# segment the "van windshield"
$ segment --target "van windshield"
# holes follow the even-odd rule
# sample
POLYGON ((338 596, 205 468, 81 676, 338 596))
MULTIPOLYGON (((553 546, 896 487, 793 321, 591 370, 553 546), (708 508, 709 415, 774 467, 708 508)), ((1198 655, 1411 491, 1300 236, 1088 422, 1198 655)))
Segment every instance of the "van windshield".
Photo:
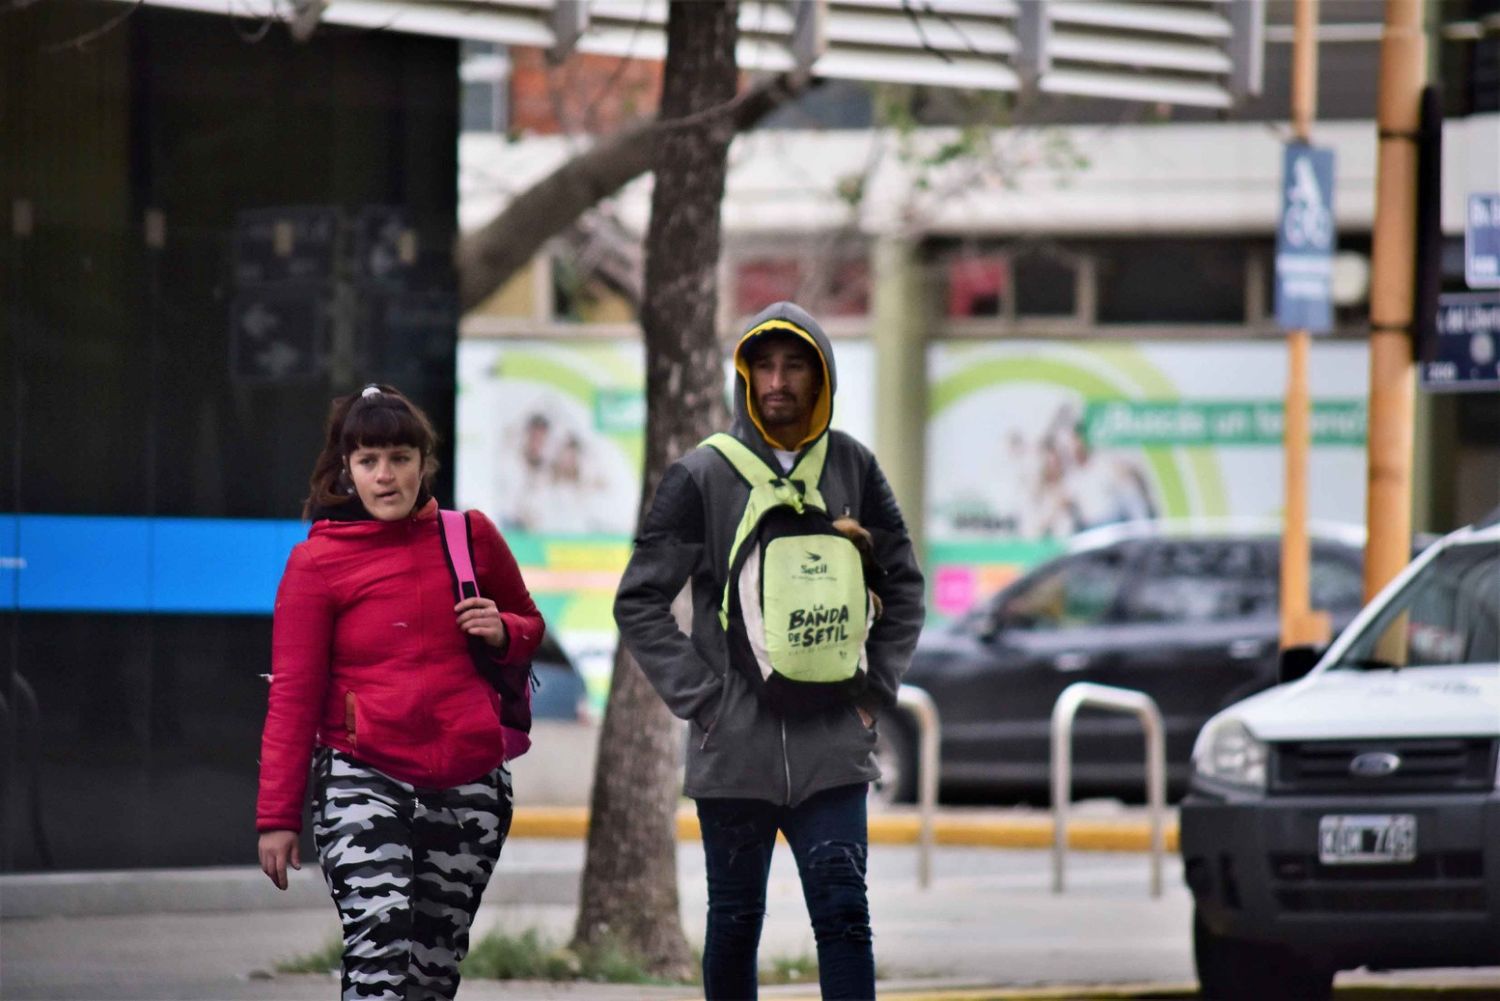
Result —
POLYGON ((1366 628, 1330 669, 1378 669, 1475 664, 1500 664, 1500 542, 1456 545, 1442 552, 1409 582, 1366 628))

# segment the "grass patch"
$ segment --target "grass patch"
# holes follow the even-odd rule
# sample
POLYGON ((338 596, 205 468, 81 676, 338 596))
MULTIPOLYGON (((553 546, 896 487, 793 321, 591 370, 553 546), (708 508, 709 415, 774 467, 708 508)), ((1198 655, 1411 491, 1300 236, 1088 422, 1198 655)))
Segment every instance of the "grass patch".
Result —
MULTIPOLYGON (((534 928, 515 936, 493 931, 473 942, 460 970, 464 977, 504 980, 582 981, 663 986, 700 983, 701 955, 694 955, 694 977, 688 981, 673 981, 654 976, 624 950, 612 944, 579 953, 553 942, 534 928)), ((759 974, 760 985, 769 986, 818 982, 817 957, 806 953, 792 957, 763 958, 759 974)), ((339 971, 342 957, 342 940, 334 935, 315 951, 277 963, 275 972, 289 974, 322 974, 339 971)))
POLYGON ((463 976, 504 980, 547 980, 552 981, 583 980, 595 982, 664 985, 676 983, 653 975, 623 949, 611 944, 588 950, 575 951, 550 941, 533 928, 518 935, 510 935, 494 930, 475 942, 460 968, 463 976))
POLYGON ((332 936, 316 951, 278 963, 275 968, 278 973, 318 973, 339 972, 341 965, 343 946, 340 936, 332 936))
POLYGON ((795 957, 777 957, 767 961, 762 961, 758 975, 759 984, 763 986, 809 983, 815 983, 818 979, 818 963, 815 956, 804 953, 795 957))

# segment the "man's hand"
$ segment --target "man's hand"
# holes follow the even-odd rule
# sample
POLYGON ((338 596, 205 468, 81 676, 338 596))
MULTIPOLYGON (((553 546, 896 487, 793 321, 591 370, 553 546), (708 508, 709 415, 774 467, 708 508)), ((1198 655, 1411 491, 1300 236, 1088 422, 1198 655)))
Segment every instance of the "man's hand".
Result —
POLYGON ((261 868, 279 889, 285 891, 288 886, 287 872, 288 864, 294 869, 301 870, 300 849, 298 832, 289 830, 273 830, 260 833, 258 843, 258 851, 261 868))

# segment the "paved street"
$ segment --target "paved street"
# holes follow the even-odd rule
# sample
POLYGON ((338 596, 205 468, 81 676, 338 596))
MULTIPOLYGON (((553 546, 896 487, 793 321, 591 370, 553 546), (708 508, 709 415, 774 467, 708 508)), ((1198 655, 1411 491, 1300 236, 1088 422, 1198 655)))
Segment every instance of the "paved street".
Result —
MULTIPOLYGON (((880 974, 888 989, 911 986, 1153 983, 1185 988, 1194 982, 1188 934, 1190 906, 1176 858, 1168 856, 1163 897, 1154 901, 1148 894, 1147 856, 1083 851, 1070 856, 1068 890, 1062 897, 1050 893, 1050 857, 1047 852, 965 848, 939 848, 931 890, 917 889, 915 848, 879 845, 872 847, 871 880, 880 974)), ((297 1001, 332 997, 334 986, 321 976, 267 976, 278 962, 323 944, 337 930, 332 908, 319 904, 315 873, 307 869, 297 875, 307 886, 297 908, 5 920, 0 926, 0 992, 6 999, 257 999, 297 1001)), ((498 925, 516 932, 535 927, 558 941, 567 937, 573 914, 570 873, 582 863, 579 842, 517 839, 507 847, 500 877, 479 917, 479 933, 498 925)), ((790 854, 783 846, 774 865, 763 956, 795 957, 815 951, 790 854)), ((462 993, 469 999, 559 998, 600 999, 693 997, 692 989, 655 989, 633 986, 472 983, 462 993)), ((684 919, 690 939, 702 942, 704 890, 700 849, 689 841, 678 852, 684 919)), ((235 882, 235 901, 257 900, 259 872, 227 869, 219 882, 235 882)), ((191 906, 207 887, 180 891, 179 906, 191 906)), ((1486 974, 1463 974, 1450 980, 1470 984, 1486 974)), ((1500 970, 1488 978, 1500 994, 1500 970)))

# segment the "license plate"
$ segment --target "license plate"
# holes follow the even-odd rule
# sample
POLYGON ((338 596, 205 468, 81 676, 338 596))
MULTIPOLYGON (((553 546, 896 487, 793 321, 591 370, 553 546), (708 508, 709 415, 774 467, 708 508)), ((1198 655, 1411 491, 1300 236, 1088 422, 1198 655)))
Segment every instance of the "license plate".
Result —
POLYGON ((1326 815, 1319 819, 1319 862, 1326 865, 1359 864, 1392 864, 1413 862, 1416 857, 1416 819, 1414 815, 1326 815))

